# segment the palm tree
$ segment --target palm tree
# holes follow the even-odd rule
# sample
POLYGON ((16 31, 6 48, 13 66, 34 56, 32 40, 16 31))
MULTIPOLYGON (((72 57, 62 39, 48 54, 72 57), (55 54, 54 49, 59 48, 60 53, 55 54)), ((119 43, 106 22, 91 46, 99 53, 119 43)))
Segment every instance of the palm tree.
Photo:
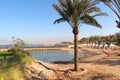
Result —
POLYGON ((94 17, 104 15, 106 15, 106 13, 102 13, 99 7, 94 6, 100 2, 96 0, 58 0, 58 3, 57 4, 53 4, 53 7, 60 15, 62 17, 56 20, 55 21, 54 23, 66 22, 65 21, 69 23, 73 31, 74 37, 74 54, 75 52, 74 59, 74 70, 77 71, 78 69, 79 58, 78 57, 78 39, 79 27, 81 26, 78 26, 84 23, 90 25, 97 26, 95 27, 101 28, 101 25, 96 21, 94 17), (91 13, 93 14, 95 15, 91 15, 91 13))
POLYGON ((87 43, 89 39, 87 38, 83 38, 78 41, 78 42, 84 44, 82 43, 86 44, 87 43))
POLYGON ((115 34, 116 37, 116 41, 117 45, 120 45, 120 32, 115 34))
POLYGON ((105 5, 106 5, 116 14, 119 19, 119 21, 116 20, 117 26, 119 29, 120 27, 120 0, 99 0, 105 3, 105 5))

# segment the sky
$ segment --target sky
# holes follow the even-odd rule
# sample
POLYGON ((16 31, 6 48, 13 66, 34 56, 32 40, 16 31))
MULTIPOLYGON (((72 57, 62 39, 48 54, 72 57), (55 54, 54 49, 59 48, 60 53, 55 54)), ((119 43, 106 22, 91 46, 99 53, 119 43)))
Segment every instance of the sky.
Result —
MULTIPOLYGON (((53 24, 53 23, 56 19, 60 18, 60 15, 53 9, 52 5, 58 2, 56 1, 58 0, 0 0, 0 40, 11 40, 13 36, 17 38, 20 38, 24 40, 29 42, 44 43, 52 43, 64 41, 73 41, 73 36, 72 29, 69 24, 64 22, 59 24, 53 24)), ((80 28, 79 39, 81 39, 83 37, 87 37, 97 35, 106 35, 113 34, 120 31, 120 30, 116 28, 116 25, 115 20, 119 20, 118 19, 114 13, 107 7, 103 4, 99 4, 98 7, 99 7, 103 10, 101 11, 108 13, 109 16, 105 16, 97 17, 96 20, 101 24, 103 28, 101 29, 92 26, 86 25, 82 25, 80 28)))

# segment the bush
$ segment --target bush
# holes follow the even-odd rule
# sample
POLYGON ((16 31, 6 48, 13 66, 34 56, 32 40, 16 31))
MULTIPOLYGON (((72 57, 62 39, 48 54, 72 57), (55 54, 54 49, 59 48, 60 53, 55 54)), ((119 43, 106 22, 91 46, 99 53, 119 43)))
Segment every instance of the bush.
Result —
POLYGON ((13 37, 13 39, 14 45, 13 43, 14 47, 8 50, 8 52, 5 52, 4 56, 5 55, 10 55, 11 52, 12 53, 14 54, 14 55, 8 58, 4 61, 1 61, 0 64, 0 80, 24 80, 25 69, 24 68, 26 64, 30 64, 29 65, 33 62, 33 59, 29 53, 30 52, 24 51, 23 47, 24 43, 25 42, 20 39, 14 39, 13 37), (6 54, 8 53, 9 53, 9 54, 6 54))
POLYGON ((33 61, 33 59, 29 53, 30 52, 23 51, 21 52, 20 52, 9 58, 4 62, 5 61, 2 62, 1 60, 0 65, 0 80, 24 80, 24 76, 25 72, 24 66, 27 64, 30 65, 33 61))
POLYGON ((4 64, 0 66, 0 80, 23 80, 24 78, 24 74, 23 76, 24 70, 25 69, 23 69, 17 65, 18 66, 9 66, 9 63, 1 63, 4 64))
POLYGON ((15 56, 17 60, 18 60, 20 64, 31 64, 33 60, 33 59, 30 54, 25 52, 23 53, 19 52, 21 53, 16 54, 16 56, 15 56))
POLYGON ((33 58, 32 57, 28 52, 24 51, 23 52, 19 52, 12 57, 8 59, 7 58, 7 62, 11 63, 12 64, 22 64, 20 65, 31 64, 33 62, 33 58))

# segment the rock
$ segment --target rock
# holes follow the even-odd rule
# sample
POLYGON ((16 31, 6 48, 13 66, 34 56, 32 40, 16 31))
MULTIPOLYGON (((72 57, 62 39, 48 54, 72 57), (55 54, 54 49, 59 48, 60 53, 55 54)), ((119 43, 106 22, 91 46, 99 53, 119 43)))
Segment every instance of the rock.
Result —
POLYGON ((40 74, 38 75, 43 77, 40 79, 45 79, 43 80, 48 79, 57 79, 53 71, 51 70, 44 70, 46 71, 42 71, 39 73, 40 74))
POLYGON ((101 65, 93 63, 85 63, 79 64, 79 68, 81 68, 77 71, 71 70, 74 68, 73 64, 51 64, 41 61, 37 61, 35 60, 32 65, 26 65, 26 79, 24 80, 120 80, 120 78, 116 76, 119 76, 119 65, 115 66, 109 66, 109 67, 105 65, 101 65), (116 75, 114 75, 113 76, 113 72, 115 72, 114 74, 116 73, 116 75), (108 70, 110 70, 111 73, 110 74, 108 70))
POLYGON ((26 76, 27 80, 31 80, 44 79, 57 79, 53 71, 45 68, 44 66, 40 64, 35 61, 34 61, 31 66, 26 65, 26 76))

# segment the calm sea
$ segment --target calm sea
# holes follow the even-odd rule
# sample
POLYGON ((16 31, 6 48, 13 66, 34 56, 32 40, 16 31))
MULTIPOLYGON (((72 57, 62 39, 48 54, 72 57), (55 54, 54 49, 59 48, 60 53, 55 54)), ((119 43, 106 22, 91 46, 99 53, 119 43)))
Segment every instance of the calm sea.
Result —
MULTIPOLYGON (((71 61, 74 57, 74 52, 73 51, 69 51, 57 50, 42 50, 44 51, 40 50, 42 51, 32 51, 30 52, 34 59, 40 60, 48 62, 52 63, 50 62, 63 61, 71 61)), ((83 57, 84 55, 83 54, 79 54, 79 57, 83 57)))

